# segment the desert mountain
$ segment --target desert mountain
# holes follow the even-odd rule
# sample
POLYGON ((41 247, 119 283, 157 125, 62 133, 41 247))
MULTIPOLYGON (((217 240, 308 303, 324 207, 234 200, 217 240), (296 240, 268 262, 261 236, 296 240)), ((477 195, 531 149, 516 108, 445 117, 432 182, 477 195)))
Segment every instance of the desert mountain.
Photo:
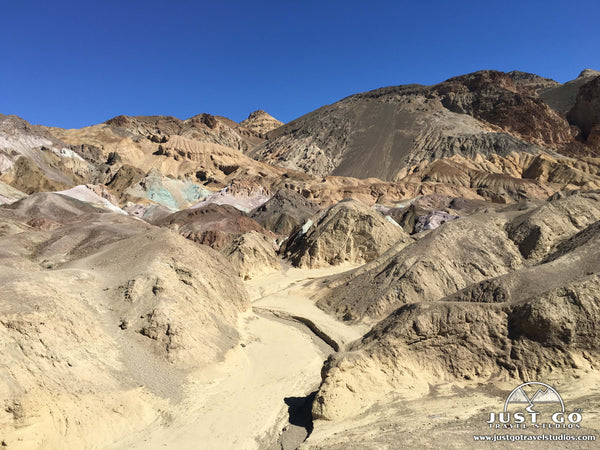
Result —
POLYGON ((238 342, 237 316, 249 307, 246 294, 234 270, 221 255, 206 246, 199 246, 167 230, 155 228, 138 219, 93 207, 87 203, 57 194, 35 194, 33 199, 24 199, 8 207, 0 207, 0 222, 22 223, 21 227, 0 238, 0 302, 3 306, 0 321, 0 344, 3 356, 0 390, 3 399, 0 432, 6 443, 27 448, 95 446, 101 441, 108 446, 105 433, 120 435, 142 427, 160 417, 160 408, 181 395, 180 386, 187 372, 221 357, 238 342), (55 225, 42 229, 24 225, 25 221, 37 217, 55 225), (54 425, 57 421, 71 424, 68 431, 54 425))
MULTIPOLYGON (((512 153, 538 154, 542 152, 555 155, 554 151, 565 151, 576 141, 564 112, 557 112, 539 96, 538 92, 561 88, 555 82, 533 75, 516 72, 506 73, 491 71, 482 71, 453 78, 433 86, 409 85, 384 88, 348 97, 332 105, 328 105, 291 122, 271 133, 269 140, 250 152, 255 158, 285 167, 297 169, 322 176, 327 174, 361 177, 376 177, 386 180, 397 180, 402 169, 424 162, 458 155, 472 159, 477 154, 487 156, 493 154, 505 157, 512 153)), ((591 72, 584 72, 581 79, 589 81, 591 72)))
POLYGON ((227 245, 234 239, 250 231, 255 231, 267 235, 271 233, 242 211, 230 205, 218 205, 213 203, 202 207, 186 209, 157 220, 156 225, 167 226, 190 240, 216 248, 220 248, 227 245))
POLYGON ((252 211, 251 216, 265 227, 278 234, 287 236, 297 227, 304 224, 309 219, 319 210, 318 206, 306 199, 297 192, 287 189, 282 189, 278 191, 266 202, 252 211))
POLYGON ((600 72, 590 69, 586 69, 581 72, 577 78, 563 84, 558 84, 554 86, 549 86, 538 91, 541 99, 554 109, 561 114, 566 115, 575 104, 578 93, 581 87, 600 75, 600 72))
POLYGON ((600 207, 600 73, 585 69, 576 80, 563 84, 526 72, 483 71, 452 78, 433 86, 410 85, 384 88, 351 96, 284 125, 260 110, 241 123, 203 113, 183 121, 169 116, 119 116, 101 124, 69 130, 32 125, 16 116, 0 116, 0 371, 0 443, 11 448, 196 448, 200 443, 207 448, 448 448, 465 448, 486 426, 483 415, 500 410, 507 393, 522 382, 537 379, 557 385, 569 408, 584 407, 581 434, 595 434, 600 429, 598 383, 600 207))
POLYGON ((0 114, 0 180, 28 194, 35 192, 57 190, 79 184, 96 175, 97 169, 70 149, 68 145, 50 134, 43 126, 33 126, 26 121, 16 116, 5 116, 0 114))

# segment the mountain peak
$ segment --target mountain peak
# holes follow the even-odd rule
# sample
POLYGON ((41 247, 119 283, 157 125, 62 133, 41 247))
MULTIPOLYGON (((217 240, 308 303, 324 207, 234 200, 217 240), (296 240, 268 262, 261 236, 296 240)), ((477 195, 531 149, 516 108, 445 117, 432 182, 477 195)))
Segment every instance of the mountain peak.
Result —
POLYGON ((266 134, 275 129, 283 125, 283 123, 273 117, 269 114, 263 110, 259 109, 251 113, 246 120, 242 121, 240 124, 258 135, 262 137, 266 137, 266 134))
POLYGON ((589 69, 585 69, 579 74, 578 78, 580 78, 595 77, 600 76, 600 71, 598 71, 591 69, 587 68, 589 69))

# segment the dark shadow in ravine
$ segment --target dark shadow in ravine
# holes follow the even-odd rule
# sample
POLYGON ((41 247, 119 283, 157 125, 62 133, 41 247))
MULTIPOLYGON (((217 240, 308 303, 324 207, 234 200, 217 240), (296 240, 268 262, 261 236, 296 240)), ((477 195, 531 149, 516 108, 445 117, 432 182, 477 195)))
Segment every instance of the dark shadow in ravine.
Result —
POLYGON ((315 391, 305 397, 286 397, 284 400, 288 406, 289 422, 292 425, 303 428, 307 431, 307 438, 313 430, 313 422, 311 412, 313 402, 318 391, 315 391))

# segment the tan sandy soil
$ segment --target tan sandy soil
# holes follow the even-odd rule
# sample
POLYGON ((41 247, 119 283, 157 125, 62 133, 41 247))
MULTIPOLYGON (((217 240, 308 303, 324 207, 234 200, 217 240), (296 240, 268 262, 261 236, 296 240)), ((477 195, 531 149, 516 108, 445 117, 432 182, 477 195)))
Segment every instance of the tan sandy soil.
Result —
MULTIPOLYGON (((198 449, 251 449, 262 448, 277 437, 278 432, 288 423, 287 405, 283 400, 288 397, 304 397, 320 384, 320 370, 327 355, 307 330, 269 317, 248 312, 241 317, 239 324, 242 345, 228 353, 225 360, 190 375, 184 387, 184 401, 163 411, 162 418, 141 431, 116 444, 113 448, 151 449, 156 448, 198 449)), ((308 271, 283 265, 281 271, 253 279, 245 283, 257 312, 267 310, 278 311, 308 319, 339 343, 344 344, 359 338, 366 330, 364 325, 347 326, 317 308, 309 297, 312 289, 307 286, 317 278, 331 275, 355 267, 348 265, 308 271)))
POLYGON ((565 403, 566 412, 580 408, 583 419, 579 430, 492 430, 486 422, 491 412, 501 412, 507 396, 518 384, 514 382, 494 382, 480 383, 475 387, 467 387, 458 383, 445 383, 430 387, 430 394, 419 399, 407 401, 399 398, 391 397, 360 415, 346 420, 331 422, 320 420, 315 422, 314 431, 300 449, 364 449, 433 448, 455 449, 476 448, 505 449, 597 449, 600 436, 600 376, 595 372, 583 372, 574 380, 556 379, 548 382, 559 392, 565 403), (514 434, 538 435, 543 434, 595 435, 597 440, 593 442, 549 442, 540 441, 476 443, 473 436, 493 435, 498 434, 514 434))
POLYGON ((255 310, 264 310, 285 313, 283 314, 309 320, 321 331, 336 342, 341 348, 364 335, 368 331, 369 327, 363 324, 348 325, 336 319, 316 306, 314 301, 310 297, 318 287, 315 280, 320 279, 326 280, 330 276, 356 268, 358 265, 345 263, 341 265, 309 270, 290 267, 283 263, 281 272, 268 275, 245 283, 255 310))
POLYGON ((239 325, 242 336, 242 345, 228 353, 224 361, 190 375, 185 390, 185 401, 164 411, 162 420, 152 424, 146 429, 117 444, 113 448, 153 449, 158 448, 197 449, 258 449, 262 441, 282 428, 287 421, 287 406, 283 400, 287 397, 307 395, 320 381, 320 369, 325 355, 306 333, 294 327, 247 312, 241 319, 239 325))

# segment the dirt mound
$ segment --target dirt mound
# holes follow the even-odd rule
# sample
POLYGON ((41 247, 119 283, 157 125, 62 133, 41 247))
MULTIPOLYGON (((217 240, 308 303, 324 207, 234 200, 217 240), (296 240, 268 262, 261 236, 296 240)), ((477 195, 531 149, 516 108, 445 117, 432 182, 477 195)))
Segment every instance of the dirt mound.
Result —
POLYGON ((295 231, 283 245, 281 251, 295 266, 313 268, 328 265, 337 265, 345 262, 362 263, 370 261, 382 254, 398 241, 404 239, 408 239, 406 233, 397 225, 387 220, 379 213, 358 201, 354 200, 346 200, 335 205, 313 217, 295 231))
POLYGON ((279 260, 276 253, 274 240, 261 233, 254 231, 250 231, 232 240, 228 245, 221 249, 221 253, 228 259, 241 278, 245 280, 251 279, 256 276, 271 272, 280 268, 279 260))
POLYGON ((267 235, 271 234, 257 222, 238 209, 230 205, 218 205, 213 202, 203 207, 188 209, 177 212, 158 220, 155 224, 173 229, 183 236, 198 243, 208 245, 217 249, 223 248, 236 238, 250 231, 255 231, 267 235))
POLYGON ((318 206, 307 200, 299 194, 288 189, 284 189, 276 192, 268 201, 251 212, 250 216, 266 228, 278 234, 287 236, 297 227, 303 224, 319 210, 318 206))

